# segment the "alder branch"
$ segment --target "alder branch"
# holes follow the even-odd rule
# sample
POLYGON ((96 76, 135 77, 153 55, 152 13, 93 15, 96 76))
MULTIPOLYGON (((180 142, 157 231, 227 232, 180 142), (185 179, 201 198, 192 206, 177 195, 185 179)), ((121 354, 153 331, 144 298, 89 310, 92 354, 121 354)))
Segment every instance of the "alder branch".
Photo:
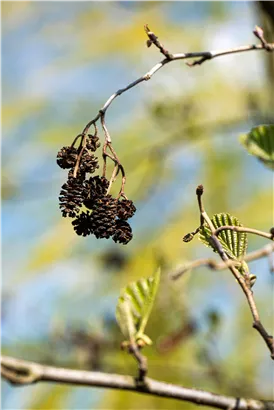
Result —
POLYGON ((145 31, 148 36, 148 43, 147 41, 148 48, 152 43, 158 48, 165 58, 152 67, 149 71, 125 87, 118 90, 113 94, 109 98, 99 111, 95 118, 86 125, 82 133, 85 135, 88 131, 91 125, 96 123, 106 112, 109 107, 116 98, 142 82, 150 80, 154 74, 170 62, 174 61, 199 58, 191 63, 186 64, 191 67, 196 65, 200 65, 207 60, 209 60, 226 55, 258 50, 264 50, 271 53, 274 49, 274 43, 268 43, 263 36, 263 30, 257 26, 255 28, 253 32, 256 37, 260 39, 260 44, 256 44, 237 47, 224 50, 179 53, 173 54, 166 50, 163 45, 159 42, 158 38, 145 24, 145 31))
POLYGON ((158 48, 165 58, 154 66, 145 74, 125 87, 120 89, 110 96, 109 98, 99 111, 95 118, 88 122, 80 135, 81 137, 81 142, 79 151, 73 173, 73 177, 76 178, 79 168, 81 159, 86 149, 86 139, 89 128, 93 125, 96 129, 96 123, 100 118, 105 137, 105 141, 102 154, 104 163, 103 168, 103 174, 105 177, 106 169, 106 165, 107 157, 111 158, 106 152, 108 148, 112 152, 114 159, 114 167, 108 190, 108 194, 112 185, 120 170, 122 175, 121 187, 119 192, 118 199, 122 196, 125 197, 124 191, 126 180, 125 172, 115 152, 113 151, 111 138, 106 126, 105 117, 106 111, 115 99, 120 95, 144 81, 148 81, 155 73, 171 61, 199 58, 188 65, 191 66, 202 64, 204 61, 215 58, 219 56, 254 50, 264 50, 269 52, 274 50, 274 44, 268 43, 264 38, 262 29, 256 26, 253 32, 260 41, 260 44, 254 45, 243 46, 236 48, 218 51, 211 51, 173 54, 166 50, 160 42, 155 34, 145 24, 145 31, 148 37, 147 46, 149 47, 153 44, 158 48))
POLYGON ((229 264, 229 259, 222 246, 216 234, 217 231, 214 226, 211 220, 207 214, 204 208, 202 201, 202 197, 204 190, 203 186, 199 185, 196 190, 197 199, 200 212, 200 216, 201 226, 206 222, 209 227, 211 231, 211 235, 209 239, 210 243, 230 270, 241 287, 247 299, 249 306, 253 319, 253 326, 259 333, 265 342, 271 354, 271 357, 274 361, 274 343, 273 336, 269 335, 268 333, 262 324, 260 318, 251 288, 250 284, 242 274, 238 270, 235 266, 229 264))
POLYGON ((108 388, 113 389, 130 391, 142 394, 146 394, 189 402, 200 405, 209 406, 214 408, 225 409, 250 410, 267 410, 274 409, 274 401, 267 401, 241 398, 215 394, 210 392, 188 388, 155 380, 150 378, 145 378, 145 384, 140 385, 132 376, 127 375, 111 374, 99 372, 93 372, 48 366, 7 356, 1 356, 1 371, 2 377, 13 384, 20 385, 26 385, 41 382, 47 382, 64 383, 69 385, 108 388))
MULTIPOLYGON (((217 270, 217 271, 226 269, 230 266, 236 266, 241 264, 241 262, 248 262, 256 260, 262 258, 266 256, 270 256, 274 251, 274 244, 268 244, 260 249, 253 251, 246 255, 243 259, 239 260, 234 260, 230 259, 225 262, 217 262, 216 260, 209 258, 204 258, 192 261, 178 268, 170 273, 171 279, 176 280, 182 276, 185 273, 193 269, 200 267, 205 266, 212 270, 217 270)), ((271 262, 270 267, 270 271, 273 272, 273 267, 271 262)))

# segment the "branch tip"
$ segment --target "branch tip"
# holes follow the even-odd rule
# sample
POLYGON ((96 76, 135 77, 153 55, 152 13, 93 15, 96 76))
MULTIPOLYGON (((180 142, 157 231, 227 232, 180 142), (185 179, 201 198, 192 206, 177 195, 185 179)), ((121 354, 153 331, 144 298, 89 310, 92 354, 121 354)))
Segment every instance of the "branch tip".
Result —
POLYGON ((204 190, 204 188, 202 184, 200 185, 198 185, 196 190, 196 194, 197 196, 201 196, 203 194, 204 190))
POLYGON ((144 28, 144 29, 146 33, 150 32, 150 30, 147 23, 146 25, 145 23, 144 28))
POLYGON ((190 242, 193 238, 194 237, 193 233, 189 233, 187 234, 183 237, 183 241, 187 243, 188 242, 190 242))
MULTIPOLYGON (((200 226, 202 227, 203 223, 206 222, 211 230, 211 235, 209 238, 209 242, 219 255, 225 264, 230 270, 242 289, 246 297, 253 319, 253 327, 258 331, 271 353, 271 358, 273 358, 274 350, 273 338, 267 332, 261 322, 252 290, 251 291, 252 284, 250 279, 256 279, 254 274, 252 278, 249 277, 249 283, 247 283, 244 277, 236 267, 232 264, 230 262, 229 258, 217 236, 222 230, 230 230, 240 232, 245 232, 255 234, 273 240, 272 236, 274 231, 273 227, 270 234, 249 228, 234 226, 229 226, 225 225, 216 229, 211 220, 204 209, 202 201, 202 195, 204 190, 203 185, 198 185, 196 192, 198 204, 200 212, 200 226)), ((175 278, 179 277, 181 275, 177 274, 175 278)))
POLYGON ((253 34, 259 39, 261 43, 263 48, 267 51, 273 51, 274 49, 274 45, 267 42, 265 38, 264 37, 264 32, 262 28, 256 25, 254 31, 253 29, 253 34))
POLYGON ((264 32, 262 28, 256 25, 253 31, 253 34, 261 41, 265 40, 264 39, 264 32))

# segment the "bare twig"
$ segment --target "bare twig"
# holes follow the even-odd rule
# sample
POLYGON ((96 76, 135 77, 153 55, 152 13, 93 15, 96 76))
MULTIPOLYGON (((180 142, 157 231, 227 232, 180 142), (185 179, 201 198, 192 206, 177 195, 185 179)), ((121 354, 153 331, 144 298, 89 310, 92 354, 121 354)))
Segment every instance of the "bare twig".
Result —
MULTIPOLYGON (((216 260, 209 258, 204 258, 192 261, 178 268, 174 271, 170 273, 170 277, 175 280, 181 277, 182 275, 190 270, 203 266, 205 266, 213 270, 225 270, 231 266, 235 266, 240 265, 242 261, 248 262, 259 259, 266 256, 271 256, 274 251, 274 244, 268 244, 262 248, 252 252, 246 255, 243 259, 239 260, 234 260, 230 259, 225 262, 217 262, 216 260)), ((271 263, 270 270, 273 268, 271 263)))
POLYGON ((153 43, 165 57, 164 59, 155 65, 145 74, 125 87, 118 90, 113 94, 109 98, 100 110, 94 119, 89 122, 83 130, 83 134, 86 133, 91 125, 96 123, 106 112, 109 107, 116 98, 142 82, 150 80, 155 73, 167 64, 173 61, 199 58, 188 66, 201 65, 205 61, 210 59, 211 60, 217 57, 255 50, 259 50, 274 51, 274 44, 267 43, 263 44, 260 38, 261 44, 242 46, 225 50, 215 51, 208 51, 184 53, 171 54, 171 53, 167 51, 159 41, 157 36, 150 30, 146 24, 145 29, 149 39, 150 45, 153 43))
POLYGON ((147 373, 148 370, 147 365, 147 358, 141 354, 140 349, 140 348, 135 342, 131 342, 129 346, 129 351, 135 358, 137 360, 138 366, 139 371, 138 378, 136 379, 138 383, 145 383, 145 377, 147 373))
POLYGON ((83 134, 80 134, 76 136, 71 145, 71 147, 74 147, 75 144, 79 138, 83 139, 83 134))
MULTIPOLYGON (((110 96, 109 98, 99 111, 95 118, 90 121, 84 128, 82 134, 79 135, 82 136, 81 149, 78 155, 76 164, 74 169, 73 176, 76 177, 79 167, 81 158, 86 145, 86 136, 91 125, 94 125, 96 130, 96 123, 100 118, 105 135, 105 145, 103 149, 103 159, 104 163, 103 168, 103 177, 106 173, 106 163, 107 157, 106 152, 106 148, 108 148, 112 151, 110 135, 106 127, 105 120, 105 113, 113 101, 120 95, 144 81, 148 81, 154 74, 169 62, 177 60, 201 58, 188 65, 190 66, 199 65, 205 61, 211 59, 224 55, 254 50, 260 50, 273 51, 274 47, 274 44, 267 43, 263 36, 263 31, 259 27, 255 27, 254 33, 260 40, 261 44, 245 46, 219 51, 210 51, 187 53, 172 54, 163 47, 158 38, 145 24, 145 31, 148 37, 147 43, 148 47, 153 44, 158 48, 165 58, 154 66, 145 74, 125 87, 120 89, 110 96)), ((118 165, 118 171, 121 170, 122 174, 122 184, 118 198, 124 195, 124 188, 126 180, 124 171, 115 153, 114 155, 115 161, 118 165)))
POLYGON ((110 179, 108 188, 106 194, 107 195, 109 194, 112 184, 115 181, 117 174, 118 176, 119 166, 116 161, 116 164, 115 165, 110 179))
POLYGON ((259 26, 255 26, 255 29, 253 30, 253 34, 260 40, 263 47, 266 51, 273 51, 273 44, 269 44, 265 39, 263 30, 259 26))
POLYGON ((127 199, 127 196, 125 194, 124 189, 126 181, 126 178, 124 169, 122 165, 120 164, 119 168, 121 172, 122 176, 122 181, 121 186, 117 199, 120 199, 118 198, 123 197, 125 199, 127 199))
POLYGON ((55 367, 17 359, 7 356, 1 356, 1 367, 2 377, 12 383, 23 385, 40 382, 47 382, 64 383, 70 385, 96 387, 124 390, 179 400, 220 409, 255 410, 261 410, 274 409, 274 402, 250 399, 238 398, 222 395, 218 395, 210 392, 187 388, 146 378, 146 383, 140 385, 133 377, 126 375, 110 374, 99 372, 93 372, 55 367))
POLYGON ((81 147, 82 145, 80 152, 77 157, 76 165, 75 165, 73 173, 73 177, 76 178, 78 170, 79 170, 80 162, 83 154, 86 148, 86 136, 87 135, 83 136, 81 143, 81 147))
POLYGON ((114 163, 115 164, 106 194, 109 194, 112 184, 115 180, 118 175, 119 171, 121 171, 122 177, 121 187, 117 198, 119 200, 120 196, 124 196, 125 198, 124 190, 126 179, 124 168, 121 163, 117 155, 112 146, 111 138, 106 126, 105 121, 105 117, 103 113, 102 112, 101 118, 101 122, 102 126, 105 136, 105 140, 103 148, 103 175, 105 178, 106 174, 106 158, 109 157, 114 163), (111 154, 107 153, 107 149, 109 149, 111 153, 111 154))
POLYGON ((213 247, 218 253, 224 262, 230 270, 241 287, 247 299, 249 306, 253 319, 253 326, 260 334, 264 340, 267 346, 271 353, 271 357, 274 361, 274 344, 273 337, 268 334, 261 322, 257 308, 251 288, 244 277, 235 266, 229 264, 229 259, 222 246, 216 234, 216 230, 211 220, 204 209, 202 201, 202 197, 204 189, 202 185, 199 185, 196 191, 200 213, 201 219, 201 226, 205 220, 206 224, 207 223, 212 233, 209 239, 210 242, 213 247))
POLYGON ((105 140, 107 144, 111 144, 111 138, 106 126, 105 121, 105 116, 103 113, 101 116, 101 121, 102 127, 104 131, 105 135, 105 140))
POLYGON ((167 51, 164 47, 159 41, 157 36, 151 31, 150 30, 147 24, 144 27, 145 31, 148 36, 147 46, 150 47, 153 43, 158 49, 159 47, 160 52, 169 60, 171 60, 173 59, 173 55, 167 51))
POLYGON ((159 41, 157 36, 148 28, 148 25, 145 25, 145 30, 147 34, 149 39, 147 42, 147 46, 150 47, 153 43, 157 47, 164 56, 170 61, 174 60, 178 56, 185 56, 178 59, 186 58, 201 57, 198 59, 191 63, 187 63, 188 66, 192 67, 196 65, 200 65, 207 60, 209 60, 219 56, 229 54, 257 49, 264 49, 267 51, 273 51, 274 47, 274 44, 267 43, 263 35, 263 31, 260 27, 256 26, 253 32, 255 36, 259 39, 261 43, 261 47, 254 45, 240 47, 227 50, 223 51, 209 51, 198 53, 186 53, 182 55, 177 54, 173 54, 166 50, 163 45, 159 41))

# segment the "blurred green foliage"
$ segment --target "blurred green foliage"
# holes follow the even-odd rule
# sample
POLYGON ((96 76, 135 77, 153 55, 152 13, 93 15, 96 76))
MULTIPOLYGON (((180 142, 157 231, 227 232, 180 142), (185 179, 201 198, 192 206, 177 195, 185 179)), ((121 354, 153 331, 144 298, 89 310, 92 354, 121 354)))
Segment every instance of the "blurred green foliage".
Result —
MULTIPOLYGON (((55 365, 136 374, 136 363, 119 349, 122 338, 115 320, 115 305, 122 287, 143 277, 150 277, 160 264, 164 272, 147 330, 155 344, 147 349, 149 376, 186 386, 237 396, 245 395, 270 400, 272 393, 272 373, 266 348, 253 329, 251 317, 243 295, 229 272, 195 271, 173 284, 166 273, 179 263, 211 254, 196 239, 186 245, 181 238, 199 225, 199 216, 195 194, 196 185, 203 183, 205 190, 204 198, 208 214, 231 212, 246 226, 268 231, 272 223, 272 177, 267 169, 243 150, 238 141, 238 135, 267 120, 274 121, 271 105, 273 76, 265 76, 265 67, 271 57, 256 52, 221 58, 191 69, 182 62, 169 64, 147 83, 139 86, 119 98, 108 111, 107 120, 116 151, 127 172, 127 194, 137 205, 138 210, 133 219, 134 241, 127 247, 76 237, 68 220, 62 220, 58 208, 58 195, 64 176, 54 162, 59 147, 70 143, 114 91, 142 75, 161 58, 157 49, 145 47, 144 23, 148 23, 169 50, 179 52, 231 47, 253 42, 252 30, 255 23, 260 24, 253 3, 216 2, 73 2, 10 2, 2 3, 3 80, 2 119, 3 129, 2 186, 4 226, 3 323, 2 349, 4 353, 55 365), (238 17, 246 14, 245 24, 238 17), (15 57, 19 68, 14 65, 15 57)), ((2 408, 69 409, 89 408, 116 409, 168 409, 176 406, 172 401, 123 392, 50 385, 29 387, 19 390, 3 382, 2 408)), ((251 269, 258 277, 254 291, 265 327, 271 329, 272 319, 270 276, 266 262, 255 262, 251 269)), ((264 244, 261 238, 251 237, 249 243, 250 251, 264 244)), ((175 403, 178 410, 195 408, 189 403, 175 403)))
POLYGON ((274 125, 262 125, 252 129, 248 134, 244 134, 240 136, 240 141, 250 154, 256 157, 264 163, 268 167, 271 169, 274 169, 274 125))

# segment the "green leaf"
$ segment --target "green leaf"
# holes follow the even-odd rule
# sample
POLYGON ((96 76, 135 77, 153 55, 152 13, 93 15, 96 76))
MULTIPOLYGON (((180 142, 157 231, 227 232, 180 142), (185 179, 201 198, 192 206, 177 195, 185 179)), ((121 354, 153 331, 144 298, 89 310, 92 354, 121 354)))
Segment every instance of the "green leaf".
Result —
MULTIPOLYGON (((218 238, 224 250, 228 256, 233 259, 238 259, 244 256, 246 252, 247 248, 247 234, 244 232, 237 232, 229 230, 224 230, 219 233, 218 238)), ((243 226, 236 217, 232 216, 227 213, 222 213, 218 214, 215 214, 211 220, 213 224, 216 229, 222 226, 243 226)), ((200 228, 199 235, 199 239, 207 246, 211 247, 216 252, 212 245, 208 242, 211 235, 211 231, 206 223, 200 228)))
POLYGON ((274 125, 261 125, 251 129, 249 133, 241 135, 240 140, 241 144, 245 147, 250 154, 256 156, 260 160, 268 167, 274 170, 274 125))
POLYGON ((129 285, 123 289, 119 298, 116 310, 116 318, 122 332, 128 341, 136 341, 140 339, 146 344, 152 344, 151 340, 144 333, 145 328, 150 315, 158 288, 160 277, 160 268, 154 275, 146 279, 141 279, 129 285))

